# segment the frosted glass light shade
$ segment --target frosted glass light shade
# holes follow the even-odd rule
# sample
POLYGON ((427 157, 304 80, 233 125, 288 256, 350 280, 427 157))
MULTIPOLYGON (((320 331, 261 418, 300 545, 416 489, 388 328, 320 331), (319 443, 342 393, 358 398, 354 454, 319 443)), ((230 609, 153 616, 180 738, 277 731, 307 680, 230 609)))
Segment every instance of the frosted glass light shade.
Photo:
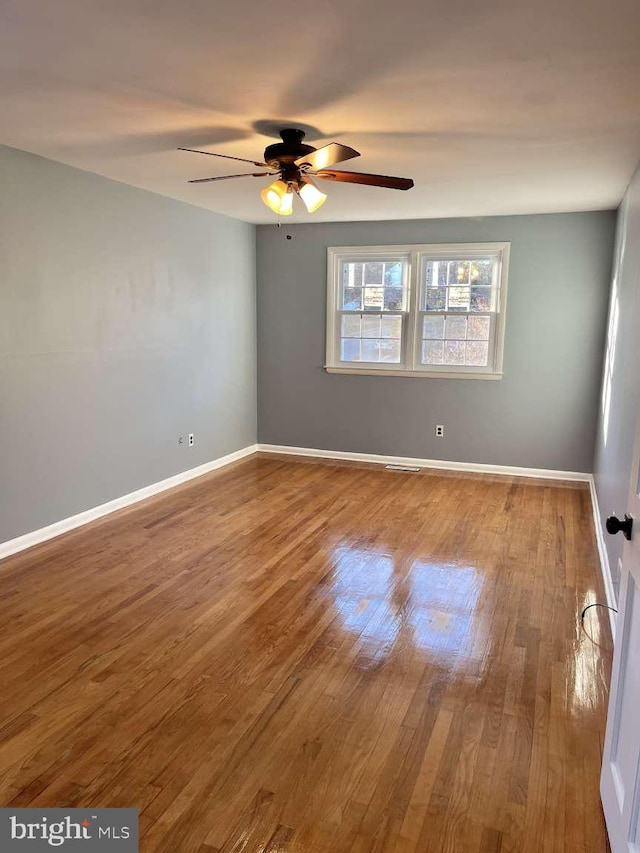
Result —
POLYGON ((293 210, 293 193, 288 185, 283 180, 277 180, 261 191, 261 197, 263 201, 274 213, 285 216, 291 214, 293 210))
POLYGON ((312 213, 317 210, 323 205, 327 198, 326 194, 322 193, 314 183, 310 179, 306 179, 299 188, 298 192, 308 212, 312 213))

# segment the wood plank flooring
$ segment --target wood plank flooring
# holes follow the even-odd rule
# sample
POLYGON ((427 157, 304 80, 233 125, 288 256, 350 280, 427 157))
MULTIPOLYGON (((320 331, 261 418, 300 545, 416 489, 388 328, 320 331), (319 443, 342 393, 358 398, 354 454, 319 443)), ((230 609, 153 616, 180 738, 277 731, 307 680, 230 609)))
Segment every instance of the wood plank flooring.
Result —
POLYGON ((587 486, 501 477, 385 471, 381 468, 257 455, 0 563, 0 804, 15 806, 123 806, 139 808, 143 853, 325 853, 391 851, 578 853, 607 850, 598 790, 611 646, 606 611, 591 608, 582 632, 577 615, 590 600, 603 600, 587 486))

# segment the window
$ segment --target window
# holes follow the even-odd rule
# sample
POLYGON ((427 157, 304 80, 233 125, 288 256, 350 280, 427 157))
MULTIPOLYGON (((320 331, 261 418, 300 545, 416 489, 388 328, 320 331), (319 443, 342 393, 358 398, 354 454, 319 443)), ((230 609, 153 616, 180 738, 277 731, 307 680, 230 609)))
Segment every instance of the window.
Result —
POLYGON ((330 248, 328 254, 327 370, 331 372, 494 379, 502 377, 502 357, 509 243, 330 248))

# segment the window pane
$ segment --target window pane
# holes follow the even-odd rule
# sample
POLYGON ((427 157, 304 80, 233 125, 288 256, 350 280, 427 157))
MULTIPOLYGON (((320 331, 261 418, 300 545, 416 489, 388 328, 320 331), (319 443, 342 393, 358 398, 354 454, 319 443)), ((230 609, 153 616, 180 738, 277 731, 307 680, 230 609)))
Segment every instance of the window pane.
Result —
POLYGON ((363 263, 353 263, 343 262, 343 287, 362 287, 363 283, 363 263))
POLYGON ((364 309, 367 310, 380 311, 383 307, 383 295, 384 289, 381 287, 366 287, 364 290, 364 309))
POLYGON ((444 354, 443 363, 447 365, 463 365, 465 360, 465 343, 462 341, 444 341, 444 354))
POLYGON ((470 311, 487 312, 491 310, 491 288, 482 286, 471 287, 471 302, 470 311))
POLYGON ((399 316, 382 316, 381 325, 381 336, 384 338, 400 338, 402 333, 402 318, 399 316))
POLYGON ((488 366, 488 341, 468 341, 466 344, 466 364, 470 366, 488 366))
POLYGON ((341 359, 344 361, 361 361, 361 341, 358 339, 341 339, 341 359))
POLYGON ((423 318, 423 330, 422 337, 426 339, 442 339, 444 336, 444 316, 427 316, 423 318))
POLYGON ((490 331, 490 318, 483 316, 471 316, 468 318, 467 331, 467 340, 488 340, 490 331))
POLYGON ((363 292, 362 288, 349 287, 344 289, 343 300, 343 310, 351 310, 358 311, 362 310, 363 292))
POLYGON ((342 324, 341 329, 341 337, 354 337, 359 338, 361 334, 361 318, 359 314, 354 316, 342 316, 341 320, 342 324))
POLYGON ((380 360, 380 341, 376 340, 362 339, 362 361, 377 362, 380 360))
POLYGON ((449 272, 448 281, 449 285, 465 284, 469 284, 469 273, 470 265, 469 261, 451 261, 449 264, 449 272))
POLYGON ((461 287, 455 286, 449 288, 448 311, 468 311, 470 304, 470 289, 467 287, 461 287))
POLYGON ((390 287, 384 289, 384 309, 388 311, 397 311, 403 309, 404 298, 403 287, 390 287))
POLYGON ((434 287, 432 288, 426 288, 424 310, 433 311, 444 311, 446 307, 446 297, 447 289, 440 287, 434 287))
POLYGON ((422 364, 443 364, 443 341, 435 341, 427 340, 422 342, 422 364))
POLYGON ((364 285, 383 285, 383 262, 367 262, 365 265, 365 272, 364 285))
POLYGON ((478 260, 476 261, 472 261, 470 267, 470 277, 472 285, 491 285, 493 272, 493 262, 490 260, 478 260))
POLYGON ((401 349, 400 340, 396 339, 397 340, 380 340, 380 360, 383 362, 400 363, 401 349))
POLYGON ((445 338, 449 340, 465 340, 466 334, 467 320, 466 316, 459 317, 453 316, 446 316, 445 334, 445 338))
POLYGON ((401 262, 394 262, 392 263, 385 263, 384 284, 387 287, 402 287, 403 283, 402 278, 402 266, 401 262))
POLYGON ((447 286, 450 262, 434 260, 428 261, 425 265, 425 283, 427 287, 447 286))
POLYGON ((362 338, 380 338, 381 334, 381 315, 373 315, 371 316, 364 316, 362 319, 362 338))
POLYGON ((429 261, 425 264, 425 285, 430 288, 434 283, 434 279, 437 279, 437 262, 429 261))

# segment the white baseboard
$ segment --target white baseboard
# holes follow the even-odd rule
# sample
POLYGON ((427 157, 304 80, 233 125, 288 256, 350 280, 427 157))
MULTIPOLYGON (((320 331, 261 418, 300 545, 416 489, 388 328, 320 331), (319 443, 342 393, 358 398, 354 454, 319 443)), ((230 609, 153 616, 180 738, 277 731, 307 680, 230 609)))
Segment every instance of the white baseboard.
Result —
POLYGON ((386 465, 388 464, 474 473, 483 473, 571 481, 590 482, 591 477, 589 473, 485 464, 481 463, 469 463, 396 456, 390 456, 353 452, 333 451, 266 444, 258 444, 256 449, 260 452, 364 462, 386 465))
POLYGON ((4 558, 58 536, 118 510, 141 501, 147 498, 234 462, 257 452, 257 445, 251 445, 244 448, 175 475, 65 519, 0 544, 0 559, 4 558))
MULTIPOLYGON (((589 482, 596 538, 600 564, 605 589, 606 601, 610 608, 617 606, 608 556, 601 519, 594 477, 591 475, 589 482)), ((615 642, 616 624, 616 613, 609 609, 608 611, 612 635, 615 642)))

